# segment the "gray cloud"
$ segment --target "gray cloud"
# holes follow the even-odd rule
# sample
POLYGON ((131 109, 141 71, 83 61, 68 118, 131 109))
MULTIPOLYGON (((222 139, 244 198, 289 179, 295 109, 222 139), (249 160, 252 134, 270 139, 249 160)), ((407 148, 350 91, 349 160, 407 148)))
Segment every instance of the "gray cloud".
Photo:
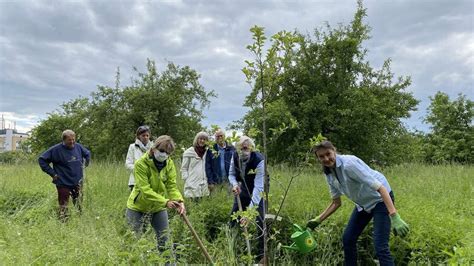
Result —
MULTIPOLYGON (((186 1, 178 1, 34 1, 0 2, 0 113, 8 113, 9 119, 16 119, 18 127, 29 128, 39 119, 46 117, 46 113, 54 110, 62 103, 80 95, 87 96, 99 85, 113 85, 116 68, 120 67, 123 86, 129 84, 133 65, 144 72, 146 58, 155 59, 159 69, 164 69, 168 60, 180 65, 188 65, 201 73, 201 82, 206 88, 215 90, 220 97, 212 100, 211 107, 205 111, 207 118, 203 123, 223 126, 242 117, 246 110, 242 104, 250 89, 240 69, 244 66, 244 60, 252 58, 244 47, 252 42, 249 28, 256 24, 264 27, 268 36, 282 30, 295 30, 309 34, 326 22, 333 26, 350 23, 358 3, 349 0, 339 1, 186 1)), ((412 76, 413 84, 407 89, 422 101, 417 112, 406 122, 409 127, 426 129, 419 118, 424 115, 429 102, 428 97, 441 90, 454 97, 461 91, 474 99, 473 84, 474 47, 473 26, 473 5, 471 1, 379 1, 371 0, 364 3, 368 13, 367 21, 372 28, 371 39, 364 44, 369 50, 368 59, 375 66, 381 66, 385 59, 392 58, 392 69, 396 76, 412 76)))

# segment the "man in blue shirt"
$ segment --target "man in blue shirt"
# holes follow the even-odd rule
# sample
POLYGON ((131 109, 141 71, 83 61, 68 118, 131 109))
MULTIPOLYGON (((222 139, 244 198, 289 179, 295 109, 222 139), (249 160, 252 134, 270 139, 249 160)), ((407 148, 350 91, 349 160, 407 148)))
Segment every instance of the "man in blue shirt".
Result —
POLYGON ((213 146, 208 149, 206 157, 206 175, 208 179, 209 189, 211 192, 217 183, 218 184, 227 183, 228 181, 229 171, 232 155, 236 149, 225 140, 225 134, 223 130, 219 129, 215 133, 215 138, 216 142, 213 146))
POLYGON ((58 194, 59 208, 59 216, 62 221, 67 221, 67 206, 70 195, 74 203, 81 212, 80 202, 78 202, 82 193, 81 188, 83 177, 83 168, 89 164, 90 160, 90 152, 80 144, 75 142, 75 133, 71 130, 65 130, 62 134, 62 142, 51 147, 40 156, 38 160, 40 166, 43 171, 52 177, 52 181, 56 186, 58 194))

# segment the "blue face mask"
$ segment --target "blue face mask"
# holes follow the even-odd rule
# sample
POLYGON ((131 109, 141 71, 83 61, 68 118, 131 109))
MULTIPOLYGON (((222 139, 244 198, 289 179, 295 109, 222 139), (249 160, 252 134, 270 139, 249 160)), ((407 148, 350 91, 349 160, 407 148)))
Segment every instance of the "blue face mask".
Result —
POLYGON ((168 158, 168 154, 166 152, 154 151, 154 155, 155 159, 159 162, 163 162, 168 158))

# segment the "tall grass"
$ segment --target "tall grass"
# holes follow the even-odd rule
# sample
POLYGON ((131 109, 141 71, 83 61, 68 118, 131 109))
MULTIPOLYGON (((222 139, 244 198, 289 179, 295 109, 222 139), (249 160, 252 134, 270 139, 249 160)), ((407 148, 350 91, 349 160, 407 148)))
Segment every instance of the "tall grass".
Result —
MULTIPOLYGON (((160 264, 166 260, 155 251, 154 232, 150 229, 139 239, 130 233, 125 222, 124 212, 129 191, 127 186, 128 174, 121 163, 104 162, 91 165, 86 171, 84 206, 81 216, 71 205, 71 219, 66 223, 59 222, 56 215, 57 203, 57 194, 50 177, 43 173, 36 164, 10 165, 0 164, 0 263, 5 265, 30 264, 38 265, 49 264, 160 264)), ((439 263, 474 264, 474 192, 474 166, 408 164, 383 169, 395 193, 396 206, 404 220, 410 224, 411 231, 407 239, 391 236, 391 248, 397 264, 435 264, 439 263)), ((317 243, 317 249, 309 254, 303 255, 280 248, 279 243, 286 245, 291 244, 292 223, 304 224, 309 219, 321 212, 330 202, 329 193, 325 180, 318 167, 299 169, 277 166, 271 168, 270 212, 275 214, 291 177, 296 174, 280 214, 284 219, 272 223, 269 246, 271 264, 288 265, 340 264, 343 260, 341 236, 354 204, 343 198, 343 206, 313 233, 317 243)), ((235 265, 243 262, 242 257, 245 253, 245 241, 238 230, 228 228, 229 214, 233 199, 225 188, 199 203, 187 202, 188 217, 216 263, 222 265, 235 265)), ((187 227, 178 216, 170 212, 170 225, 178 263, 202 263, 206 262, 187 227)), ((360 262, 365 265, 375 264, 370 228, 361 235, 359 244, 360 262)))

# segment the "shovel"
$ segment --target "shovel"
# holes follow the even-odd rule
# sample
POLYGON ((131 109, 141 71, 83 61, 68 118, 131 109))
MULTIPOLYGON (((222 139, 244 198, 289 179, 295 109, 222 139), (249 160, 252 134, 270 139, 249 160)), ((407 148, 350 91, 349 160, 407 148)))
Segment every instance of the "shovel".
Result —
POLYGON ((184 213, 180 215, 191 231, 196 241, 201 249, 203 253, 207 259, 211 264, 214 264, 207 250, 204 246, 202 242, 188 219, 188 217, 184 213))
MULTIPOLYGON (((248 231, 247 226, 244 226, 243 228, 246 242, 247 250, 249 256, 251 257, 251 249, 250 242, 248 236, 248 231)), ((236 197, 238 205, 239 211, 243 211, 242 205, 241 203, 240 196, 238 195, 236 195, 236 197)))

